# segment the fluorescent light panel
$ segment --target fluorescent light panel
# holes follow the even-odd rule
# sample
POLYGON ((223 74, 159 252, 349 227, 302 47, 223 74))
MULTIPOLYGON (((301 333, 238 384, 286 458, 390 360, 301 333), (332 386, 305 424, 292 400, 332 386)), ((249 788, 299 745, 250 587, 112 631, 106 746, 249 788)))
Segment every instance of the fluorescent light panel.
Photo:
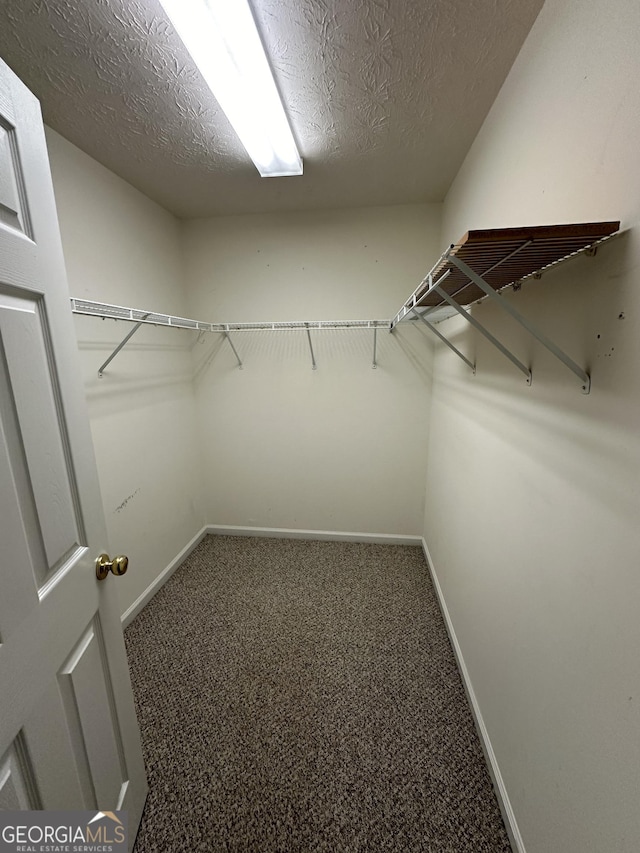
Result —
POLYGON ((160 0, 171 22, 261 175, 265 177, 300 175, 303 171, 302 163, 256 27, 248 0, 160 0))

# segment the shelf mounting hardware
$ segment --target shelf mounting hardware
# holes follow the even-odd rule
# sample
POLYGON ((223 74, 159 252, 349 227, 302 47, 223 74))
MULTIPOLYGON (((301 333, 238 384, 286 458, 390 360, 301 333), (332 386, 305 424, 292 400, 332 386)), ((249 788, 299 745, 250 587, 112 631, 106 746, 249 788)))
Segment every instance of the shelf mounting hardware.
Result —
POLYGON ((571 370, 581 381, 583 394, 589 394, 591 383, 589 374, 585 371, 562 350, 548 338, 539 331, 536 326, 521 314, 498 292, 489 286, 483 278, 464 262, 453 254, 449 254, 448 260, 455 265, 488 296, 505 311, 509 314, 537 340, 571 370))
POLYGON ((315 370, 317 369, 317 365, 315 359, 310 331, 308 322, 305 325, 307 334, 312 363, 312 369, 315 370))
POLYGON ((239 369, 243 369, 243 364, 234 345, 228 330, 227 328, 224 332, 224 335, 230 346, 238 362, 239 369))
POLYGON ((422 315, 414 309, 415 316, 428 327, 430 331, 436 335, 440 340, 460 357, 471 369, 473 374, 476 375, 476 366, 431 323, 422 315))
MULTIPOLYGON (((103 378, 104 371, 105 369, 139 329, 143 324, 142 320, 133 327, 133 328, 124 338, 102 365, 98 368, 98 378, 103 378)), ((150 315, 147 313, 143 318, 144 320, 150 315)))
POLYGON ((443 289, 437 283, 433 285, 433 289, 450 305, 488 340, 507 358, 525 375, 527 384, 531 386, 532 380, 531 370, 525 365, 509 350, 482 325, 479 321, 463 308, 443 289))

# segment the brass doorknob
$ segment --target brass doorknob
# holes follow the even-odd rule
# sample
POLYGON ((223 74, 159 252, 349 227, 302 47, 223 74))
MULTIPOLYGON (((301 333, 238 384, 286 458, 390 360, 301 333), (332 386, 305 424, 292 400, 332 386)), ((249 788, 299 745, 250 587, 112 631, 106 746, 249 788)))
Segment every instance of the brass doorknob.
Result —
POLYGON ((129 561, 127 556, 117 556, 112 561, 107 553, 102 553, 96 560, 96 576, 98 580, 104 580, 108 575, 110 570, 116 576, 120 576, 126 573, 129 561))

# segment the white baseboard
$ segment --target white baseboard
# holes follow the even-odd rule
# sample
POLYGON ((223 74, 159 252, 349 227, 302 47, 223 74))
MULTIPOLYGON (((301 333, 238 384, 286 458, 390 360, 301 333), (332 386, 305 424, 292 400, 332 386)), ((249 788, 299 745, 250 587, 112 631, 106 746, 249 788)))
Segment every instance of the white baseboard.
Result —
POLYGON ((220 525, 209 525, 206 529, 207 533, 214 535, 245 536, 252 537, 305 539, 309 540, 402 545, 420 547, 423 541, 420 536, 409 536, 394 534, 376 534, 357 532, 326 531, 277 528, 266 528, 220 525))
POLYGON ((490 774, 492 779, 498 802, 514 853, 526 853, 524 845, 502 776, 463 656, 444 597, 426 541, 422 539, 422 546, 442 613, 457 662, 458 667, 469 702, 490 774))
POLYGON ((208 528, 205 526, 195 535, 170 563, 143 592, 125 612, 121 617, 122 627, 126 628, 131 622, 171 576, 207 534, 208 528))

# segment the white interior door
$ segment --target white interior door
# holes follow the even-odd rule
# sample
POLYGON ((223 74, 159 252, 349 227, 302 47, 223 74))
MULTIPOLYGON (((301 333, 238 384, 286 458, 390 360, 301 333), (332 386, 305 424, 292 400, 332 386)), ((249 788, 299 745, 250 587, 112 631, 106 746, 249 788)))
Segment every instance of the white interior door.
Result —
POLYGON ((100 583, 96 578, 94 560, 107 546, 94 458, 82 389, 48 160, 38 101, 0 60, 0 809, 127 809, 131 839, 135 837, 147 789, 114 585, 118 580, 112 575, 100 583))

